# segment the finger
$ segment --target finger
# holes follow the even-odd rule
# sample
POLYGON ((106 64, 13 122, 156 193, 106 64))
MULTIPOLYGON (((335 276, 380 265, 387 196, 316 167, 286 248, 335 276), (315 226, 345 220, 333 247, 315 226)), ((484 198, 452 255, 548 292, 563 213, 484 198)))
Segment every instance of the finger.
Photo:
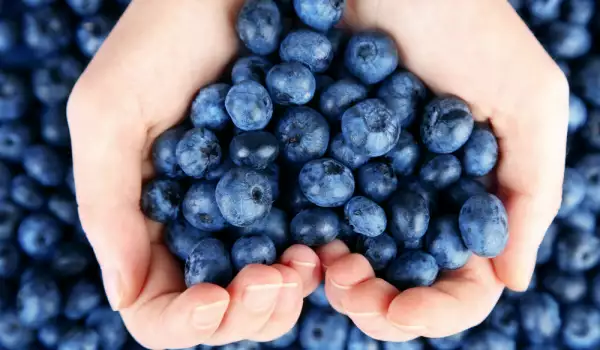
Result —
POLYGON ((318 286, 322 279, 322 271, 320 261, 315 252, 307 246, 299 245, 293 245, 284 252, 280 260, 282 264, 294 269, 299 276, 302 282, 303 292, 303 297, 310 295, 318 286))
POLYGON ((349 249, 345 243, 340 240, 334 240, 334 241, 316 249, 316 252, 321 262, 324 272, 339 259, 351 253, 349 249))
POLYGON ((494 274, 493 267, 489 259, 473 256, 464 268, 454 271, 448 271, 431 287, 422 287, 409 289, 397 295, 388 308, 387 320, 396 328, 422 336, 431 337, 443 337, 451 335, 472 327, 482 322, 491 311, 502 293, 503 285, 494 274))
POLYGON ((349 254, 339 259, 327 269, 325 280, 325 289, 328 300, 334 309, 345 314, 346 312, 343 306, 342 301, 348 292, 356 285, 375 277, 374 271, 366 258, 359 254, 349 254))
POLYGON ((297 322, 302 310, 303 302, 303 290, 301 277, 294 269, 280 264, 276 264, 272 266, 282 274, 282 287, 274 310, 270 318, 263 328, 254 335, 250 337, 251 340, 261 342, 270 341, 280 337, 289 331, 297 322))

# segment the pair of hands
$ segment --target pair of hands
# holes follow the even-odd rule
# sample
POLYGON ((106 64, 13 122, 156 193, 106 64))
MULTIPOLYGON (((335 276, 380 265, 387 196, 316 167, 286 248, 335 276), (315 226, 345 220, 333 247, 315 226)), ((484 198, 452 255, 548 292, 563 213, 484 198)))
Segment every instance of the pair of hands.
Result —
POLYGON ((351 318, 368 336, 387 341, 404 341, 420 336, 443 337, 476 325, 488 315, 506 286, 517 291, 526 289, 535 265, 537 248, 560 205, 568 118, 568 85, 562 73, 505 0, 414 1, 410 0, 347 0, 346 23, 353 29, 375 28, 391 34, 397 41, 404 66, 422 79, 434 92, 457 95, 469 103, 477 121, 490 121, 499 139, 501 154, 497 175, 500 195, 509 213, 510 239, 503 255, 491 260, 474 257, 459 271, 446 272, 433 287, 411 289, 402 293, 376 276, 364 257, 352 253, 338 240, 315 251, 300 245, 290 247, 275 266, 251 266, 242 271, 227 289, 203 283, 186 290, 178 265, 161 241, 160 226, 145 219, 139 207, 142 181, 152 175, 150 151, 154 138, 184 117, 189 103, 199 88, 214 81, 236 53, 238 43, 234 29, 235 18, 243 0, 137 0, 132 3, 76 85, 68 105, 78 202, 82 223, 100 263, 107 293, 113 307, 120 311, 130 331, 140 343, 150 348, 173 348, 204 344, 222 344, 246 339, 265 341, 281 336, 297 322, 305 296, 312 292, 324 277, 328 297, 333 307, 351 318))

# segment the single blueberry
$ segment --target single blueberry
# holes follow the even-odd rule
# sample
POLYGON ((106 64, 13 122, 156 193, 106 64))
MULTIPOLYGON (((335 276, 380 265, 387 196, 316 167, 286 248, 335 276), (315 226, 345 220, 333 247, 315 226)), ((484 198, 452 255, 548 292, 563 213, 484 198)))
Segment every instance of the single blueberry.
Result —
POLYGON ((464 339, 467 334, 466 332, 461 332, 446 337, 438 338, 427 338, 427 341, 432 348, 436 350, 454 350, 460 348, 464 341, 464 339))
POLYGON ((532 343, 537 344, 548 342, 552 342, 559 334, 562 322, 560 312, 559 305, 555 299, 550 295, 546 293, 534 292, 527 292, 521 298, 519 306, 521 326, 527 339, 532 343))
POLYGON ((558 224, 552 223, 548 228, 545 233, 544 237, 538 249, 536 263, 539 265, 547 263, 551 260, 554 254, 555 242, 560 229, 558 224))
POLYGON ((329 126, 324 117, 314 110, 308 107, 293 107, 287 109, 283 116, 279 121, 274 134, 280 143, 280 147, 283 158, 289 162, 294 163, 303 164, 311 160, 322 157, 326 153, 329 142, 329 126))
POLYGON ((474 332, 472 332, 465 337, 461 350, 517 350, 516 341, 511 337, 509 337, 495 330, 483 328, 474 332))
POLYGON ((559 303, 566 304, 575 303, 580 301, 587 296, 588 288, 586 277, 580 273, 567 273, 554 269, 547 269, 542 280, 542 284, 547 292, 551 293, 559 303))
POLYGON ((152 157, 154 168, 158 174, 166 176, 170 178, 180 178, 185 175, 177 161, 176 151, 178 143, 182 139, 186 132, 186 131, 183 127, 179 126, 167 130, 157 137, 152 146, 152 157))
POLYGON ((298 331, 299 326, 295 324, 295 326, 283 335, 276 339, 265 343, 268 348, 275 349, 291 349, 293 345, 297 341, 298 337, 299 329, 298 331))
POLYGON ((412 340, 404 342, 383 342, 382 347, 383 345, 383 350, 424 350, 425 346, 421 338, 417 338, 412 340))
POLYGON ((475 128, 470 137, 463 147, 462 162, 465 174, 471 176, 483 176, 489 173, 496 165, 498 158, 498 144, 495 136, 491 131, 483 128, 475 128))
POLYGON ((379 345, 378 341, 368 336, 355 326, 350 326, 350 330, 349 332, 347 350, 379 350, 379 345))
POLYGON ((69 146, 70 142, 69 128, 66 115, 66 108, 61 105, 46 108, 41 114, 40 125, 42 139, 47 143, 53 146, 61 147, 65 147, 69 146))
POLYGON ((466 143, 471 135, 474 125, 474 120, 470 110, 466 103, 459 99, 454 97, 441 97, 433 100, 426 106, 422 122, 421 121, 420 131, 423 144, 432 152, 444 154, 456 151, 466 143))
POLYGON ((84 18, 79 24, 77 28, 75 37, 78 46, 83 55, 92 58, 98 51, 108 36, 115 23, 105 16, 101 15, 95 15, 95 16, 84 18))
POLYGON ((319 350, 323 349, 332 350, 344 350, 346 345, 346 341, 348 334, 349 322, 347 317, 331 310, 325 309, 315 308, 310 310, 304 315, 300 325, 300 329, 299 342, 303 349, 310 350, 319 350))
POLYGON ((380 235, 385 231, 387 224, 387 220, 385 212, 378 204, 367 198, 362 196, 356 196, 349 200, 344 207, 344 212, 346 219, 354 231, 368 237, 375 237, 380 235))
POLYGON ((588 115, 585 123, 581 129, 581 136, 584 141, 594 150, 600 150, 600 110, 592 110, 588 115))
POLYGON ((201 283, 213 283, 222 286, 228 285, 233 276, 232 267, 229 254, 224 245, 218 240, 214 238, 205 238, 197 244, 186 259, 185 268, 185 282, 188 287, 201 283))
POLYGON ((385 34, 378 32, 365 32, 354 35, 348 43, 345 53, 344 59, 345 65, 352 74, 358 78, 364 83, 369 85, 378 83, 386 79, 389 75, 395 71, 399 63, 399 57, 396 45, 393 39, 385 34))
POLYGON ((217 166, 221 162, 222 153, 218 138, 212 131, 204 128, 195 128, 185 133, 177 145, 176 150, 176 155, 178 163, 185 174, 191 177, 198 178, 204 177, 207 171, 212 168, 217 166))
POLYGON ((181 260, 185 260, 197 243, 204 238, 210 237, 210 233, 199 229, 193 226, 184 218, 180 215, 177 219, 172 221, 166 225, 164 236, 165 242, 171 253, 172 253, 181 260))
POLYGON ((389 152, 384 155, 385 159, 390 163, 395 173, 401 176, 409 176, 413 173, 420 158, 420 149, 411 133, 407 132, 401 132, 397 143, 389 152))
MULTIPOLYGON (((10 123, 5 123, 0 125, 0 159, 16 162, 20 162, 22 160, 25 149, 33 142, 33 132, 30 126, 24 123, 14 122, 10 123)), ((3 109, 1 98, 0 96, 0 114, 3 109)))
POLYGON ((0 200, 0 241, 9 239, 13 237, 16 231, 17 226, 20 222, 23 215, 23 211, 16 205, 9 200, 0 200))
POLYGON ((22 174, 13 178, 11 185, 10 196, 11 200, 16 204, 27 210, 37 210, 43 207, 45 200, 45 194, 41 185, 40 185, 30 177, 24 174, 22 174))
POLYGON ((350 169, 334 159, 323 158, 308 162, 303 166, 298 178, 300 187, 305 196, 313 203, 321 207, 336 207, 344 205, 353 195, 355 187, 354 177, 350 169))
POLYGON ((359 251, 370 263, 373 270, 378 271, 384 270, 396 257, 398 249, 397 248, 397 244, 393 238, 387 234, 384 233, 376 237, 367 237, 360 240, 359 247, 359 251))
POLYGON ((73 322, 68 321, 63 319, 58 319, 50 323, 45 324, 38 330, 37 335, 38 342, 43 346, 48 349, 56 349, 60 341, 73 326, 73 322))
POLYGON ((66 171, 66 166, 60 154, 54 149, 45 145, 34 145, 29 147, 24 151, 23 158, 23 168, 28 175, 42 185, 48 187, 54 187, 63 183, 66 171))
POLYGON ((68 46, 71 42, 72 38, 72 34, 67 14, 56 7, 41 7, 31 11, 25 12, 23 19, 23 40, 33 50, 40 55, 46 55, 60 50, 68 46))
POLYGON ((317 287, 307 298, 307 299, 311 306, 323 308, 329 308, 330 304, 328 299, 326 295, 324 283, 320 283, 317 287))
POLYGON ((236 26, 238 35, 246 47, 255 54, 260 55, 267 55, 276 51, 278 47, 283 28, 281 14, 277 5, 273 0, 247 0, 242 7, 238 15, 236 26))
POLYGON ((356 173, 356 179, 358 187, 366 196, 378 203, 381 203, 385 201, 395 192, 398 187, 398 180, 391 165, 379 162, 371 162, 360 167, 356 173))
POLYGON ((143 187, 142 191, 141 206, 142 210, 147 217, 157 222, 166 223, 176 218, 179 212, 179 207, 183 194, 181 185, 177 182, 173 180, 163 179, 158 178, 149 182, 143 187))
POLYGON ((200 230, 211 232, 221 231, 227 227, 227 222, 219 210, 217 203, 215 194, 217 186, 214 182, 201 181, 192 185, 188 190, 183 199, 181 207, 183 215, 188 223, 200 230))
POLYGON ((377 97, 384 101, 388 107, 397 117, 403 127, 409 126, 413 123, 423 104, 427 96, 427 89, 423 83, 413 74, 406 71, 394 73, 383 82, 377 93, 377 97))
POLYGON ((93 261, 95 262, 92 252, 88 246, 82 243, 72 242, 60 243, 52 254, 50 264, 51 271, 58 277, 69 278, 82 274, 93 261))
POLYGON ((0 53, 7 53, 11 51, 16 45, 19 37, 18 28, 15 22, 8 19, 0 19, 0 53))
POLYGON ((427 250, 436 260, 440 268, 451 270, 459 269, 465 265, 472 254, 465 246, 460 235, 457 218, 454 216, 445 216, 434 219, 430 224, 427 232, 426 239, 427 250))
POLYGON ((593 232, 575 231, 563 232, 557 236, 555 257, 557 266, 562 270, 566 272, 574 272, 587 271, 596 267, 600 262, 600 239, 593 232))
POLYGON ((87 316, 92 311, 102 303, 103 299, 104 293, 94 282, 83 279, 78 281, 68 289, 63 313, 67 319, 74 320, 80 320, 87 316))
POLYGON ((88 350, 95 350, 99 348, 101 340, 99 335, 94 330, 85 328, 74 328, 69 330, 65 336, 61 340, 58 346, 57 350, 79 350, 83 349, 88 350))
POLYGON ((335 82, 327 87, 321 94, 319 104, 320 109, 324 116, 327 117, 330 122, 335 123, 339 122, 344 112, 355 104, 367 98, 368 94, 368 89, 363 85, 353 79, 343 79, 335 82))
POLYGON ((558 21, 551 23, 546 29, 541 39, 547 51, 556 59, 572 59, 580 57, 588 53, 592 46, 592 37, 585 25, 574 24, 558 21))
POLYGON ((574 85, 580 92, 580 96, 598 108, 600 105, 600 56, 590 55, 583 60, 577 73, 572 80, 574 85))
POLYGON ((266 78, 266 86, 274 103, 286 106, 289 105, 303 105, 307 103, 314 97, 316 89, 316 81, 314 76, 308 67, 298 62, 288 62, 273 66, 269 71, 266 78))
POLYGON ((104 0, 66 0, 67 3, 71 8, 74 12, 81 16, 88 16, 96 14, 100 9, 102 5, 104 0))
POLYGON ((229 123, 230 119, 225 106, 225 100, 228 93, 231 88, 231 85, 222 83, 216 83, 202 88, 197 95, 192 103, 190 114, 190 119, 195 127, 200 128, 207 128, 213 130, 223 130, 229 123))
POLYGON ((258 130, 265 128, 271 119, 273 114, 273 103, 267 90, 260 84, 251 80, 245 80, 233 86, 229 91, 225 100, 225 107, 235 126, 245 131, 258 130))
POLYGON ((72 195, 59 192, 57 192, 49 196, 47 204, 48 211, 65 224, 69 225, 73 225, 77 223, 78 219, 77 203, 76 202, 72 195))
POLYGON ((492 311, 487 320, 490 327, 508 336, 513 338, 518 335, 520 328, 520 318, 517 306, 512 300, 504 299, 500 299, 492 311))
POLYGON ((585 198, 586 194, 586 180, 576 169, 570 168, 565 169, 562 193, 562 201, 560 209, 557 216, 559 218, 567 216, 578 208, 585 198))
POLYGON ((0 242, 0 278, 10 278, 16 275, 19 270, 21 263, 21 254, 16 246, 9 242, 0 242))
POLYGON ((231 74, 231 79, 234 84, 238 84, 246 80, 251 80, 263 85, 265 81, 267 73, 273 66, 266 58, 259 56, 250 56, 244 57, 238 59, 233 66, 231 74))
POLYGON ((272 190, 268 177, 261 173, 251 169, 245 168, 234 168, 224 175, 219 181, 216 187, 215 195, 217 204, 220 211, 227 222, 238 227, 248 226, 261 219, 267 216, 271 209, 273 201, 272 190))
POLYGON ((353 150, 345 141, 342 134, 338 133, 337 135, 332 138, 329 148, 329 156, 343 164, 352 170, 355 170, 368 162, 369 157, 358 153, 353 150))
POLYGON ((585 196, 584 202, 586 209, 595 212, 600 212, 600 153, 588 153, 576 163, 575 168, 586 179, 587 185, 586 198, 585 196))
POLYGON ((21 323, 15 311, 7 311, 0 314, 0 345, 8 350, 20 350, 29 349, 33 344, 35 340, 35 332, 21 323))
POLYGON ((55 281, 45 276, 36 276, 21 285, 18 292, 16 304, 19 318, 24 326, 36 329, 55 318, 60 314, 62 297, 58 286, 55 281))
POLYGON ((239 166, 246 166, 255 169, 264 169, 276 160, 279 154, 279 145, 278 141, 273 134, 265 131, 249 131, 233 137, 229 147, 229 153, 230 157, 235 164, 239 166))
POLYGON ((338 234, 340 226, 340 220, 336 213, 329 209, 321 208, 305 209, 297 214, 292 220, 290 224, 290 232, 293 240, 298 243, 312 247, 324 245, 334 240, 338 234))
POLYGON ((41 67, 33 71, 32 78, 33 93, 38 100, 47 105, 59 104, 66 101, 75 83, 83 71, 83 66, 78 60, 70 56, 64 56, 60 57, 52 58, 42 64, 41 67))
POLYGON ((462 207, 458 218, 461 235, 467 248, 477 255, 484 257, 494 257, 500 254, 504 249, 508 240, 508 220, 506 210, 500 200, 495 196, 491 194, 478 194, 468 199, 462 207))
POLYGON ((562 15, 566 21, 570 23, 584 25, 588 24, 593 17, 596 9, 596 5, 594 0, 564 0, 562 11, 562 15))
POLYGON ((528 11, 530 18, 531 23, 535 24, 539 24, 553 21, 559 18, 561 11, 561 6, 564 0, 526 0, 525 5, 528 11))
POLYGON ((345 0, 294 0, 294 7, 297 15, 303 23, 319 31, 326 32, 337 24, 341 20, 345 7, 345 0))
POLYGON ((21 248, 25 254, 34 259, 47 259, 56 248, 63 236, 63 231, 58 221, 48 214, 40 213, 34 213, 24 218, 18 228, 18 240, 21 248))
POLYGON ((454 155, 448 154, 443 154, 434 156, 423 164, 420 170, 419 177, 422 183, 426 186, 437 190, 441 190, 446 188, 459 180, 462 172, 462 167, 460 161, 454 155))
POLYGON ((27 108, 28 100, 28 95, 27 88, 24 81, 17 75, 4 71, 0 71, 0 121, 7 121, 19 119, 23 116, 27 108))
POLYGON ((385 272, 386 280, 399 289, 403 290, 419 286, 431 286, 435 281, 439 272, 439 268, 434 257, 422 251, 413 251, 409 250, 399 255, 390 265, 385 272))
POLYGON ((276 247, 271 239, 265 235, 252 235, 248 236, 242 236, 232 245, 231 258, 233 265, 238 272, 246 266, 252 264, 257 264, 272 265, 275 261, 277 257, 276 247))
POLYGON ((430 219, 430 214, 427 201, 424 197, 417 193, 412 191, 402 191, 396 193, 391 199, 389 203, 389 209, 388 216, 390 219, 390 230, 393 236, 398 242, 415 241, 421 239, 427 231, 430 219))
POLYGON ((600 310, 593 306, 584 304, 579 304, 567 307, 563 317, 563 321, 562 338, 565 345, 570 349, 594 349, 600 347, 600 310))
POLYGON ((249 226, 237 228, 237 235, 244 236, 257 235, 261 234, 266 236, 272 240, 275 246, 280 253, 287 247, 290 239, 289 234, 289 229, 288 227, 289 223, 286 212, 280 209, 273 207, 267 216, 262 219, 257 221, 249 226))
POLYGON ((107 307, 100 307, 92 311, 86 319, 85 323, 86 327, 95 330, 100 337, 101 350, 121 349, 127 340, 128 334, 122 319, 118 312, 113 311, 107 307))
POLYGON ((328 38, 323 34, 309 30, 303 29, 290 32, 281 43, 279 54, 283 62, 298 62, 304 64, 314 73, 321 73, 326 71, 329 67, 333 58, 333 48, 328 38))

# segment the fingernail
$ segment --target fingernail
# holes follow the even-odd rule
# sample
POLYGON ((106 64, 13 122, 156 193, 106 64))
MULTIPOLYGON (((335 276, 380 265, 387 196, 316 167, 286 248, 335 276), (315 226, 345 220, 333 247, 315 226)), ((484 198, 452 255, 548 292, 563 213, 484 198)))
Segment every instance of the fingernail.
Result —
POLYGON ((346 311, 346 315, 352 318, 352 317, 359 318, 373 318, 378 316, 381 314, 378 312, 356 312, 346 311))
POLYGON ((121 306, 123 289, 122 291, 122 283, 120 275, 117 270, 103 270, 102 273, 103 280, 105 291, 111 307, 114 311, 118 311, 121 306))
POLYGON ((423 326, 411 325, 406 325, 397 323, 391 320, 389 320, 392 325, 396 328, 404 332, 415 334, 424 332, 427 328, 423 326))
POLYGON ((332 285, 336 288, 342 290, 349 290, 353 287, 349 286, 342 285, 336 282, 331 278, 328 278, 328 280, 331 284, 332 285))
POLYGON ((197 329, 202 330, 209 329, 213 328, 220 323, 222 317, 226 310, 228 305, 228 301, 220 301, 210 304, 198 306, 194 309, 192 316, 192 325, 197 329))
POLYGON ((281 284, 267 284, 265 285, 253 285, 246 287, 242 300, 242 301, 246 308, 255 312, 262 312, 267 310, 275 305, 280 290, 282 286, 281 284))
POLYGON ((316 264, 311 262, 306 262, 294 260, 290 262, 292 266, 302 268, 308 269, 312 269, 316 268, 316 264))

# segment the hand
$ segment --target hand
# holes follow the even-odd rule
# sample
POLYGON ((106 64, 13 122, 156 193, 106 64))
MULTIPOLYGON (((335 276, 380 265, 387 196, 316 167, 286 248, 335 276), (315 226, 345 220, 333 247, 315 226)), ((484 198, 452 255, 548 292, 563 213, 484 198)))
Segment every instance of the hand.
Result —
POLYGON ((336 241, 317 251, 326 269, 326 293, 334 308, 348 315, 358 327, 373 338, 390 341, 404 341, 418 336, 437 337, 447 336, 476 325, 485 319, 499 298, 505 285, 514 290, 526 290, 535 266, 537 249, 561 202, 568 117, 568 85, 564 76, 511 7, 505 0, 416 1, 410 0, 348 0, 347 24, 355 28, 375 28, 391 34, 397 42, 404 66, 418 76, 437 93, 456 95, 468 102, 477 121, 489 121, 498 137, 501 155, 496 175, 501 196, 509 214, 509 242, 503 254, 492 260, 474 257, 461 270, 444 273, 433 287, 410 289, 401 293, 389 283, 376 277, 366 258, 351 253, 343 243, 336 241))
POLYGON ((151 176, 152 170, 149 153, 153 140, 162 132, 184 118, 188 105, 199 88, 214 81, 236 53, 237 39, 234 30, 234 19, 243 0, 179 0, 175 1, 146 0, 133 2, 76 85, 68 105, 69 124, 72 135, 75 178, 81 221, 101 265, 106 290, 113 308, 120 310, 126 324, 133 336, 143 345, 150 348, 180 348, 203 344, 217 345, 245 339, 260 341, 272 340, 287 332, 296 322, 301 311, 303 297, 315 289, 321 279, 320 261, 312 250, 303 246, 293 246, 284 253, 280 262, 272 267, 255 265, 245 268, 226 289, 211 284, 201 284, 186 290, 181 269, 161 241, 161 226, 145 219, 139 207, 142 181, 151 176))

